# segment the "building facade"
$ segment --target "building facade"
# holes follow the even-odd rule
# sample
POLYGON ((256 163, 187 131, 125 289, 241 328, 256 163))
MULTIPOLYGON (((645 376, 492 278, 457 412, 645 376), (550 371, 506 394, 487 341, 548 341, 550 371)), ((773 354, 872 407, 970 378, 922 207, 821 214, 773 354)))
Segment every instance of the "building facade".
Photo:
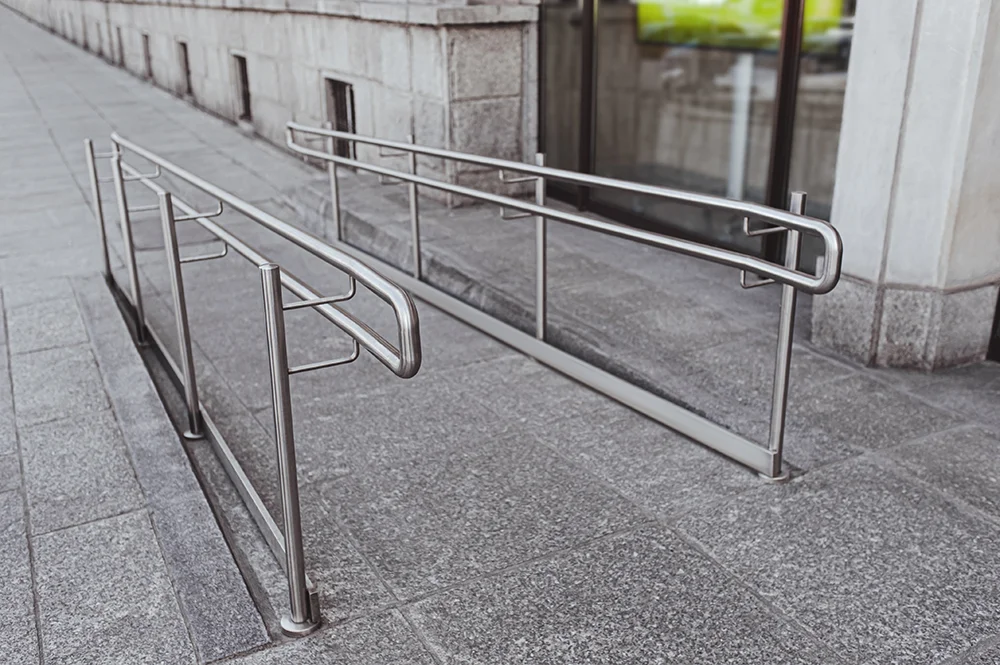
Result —
MULTIPOLYGON (((438 147, 528 162, 541 149, 552 166, 773 204, 774 175, 784 168, 788 189, 809 192, 809 214, 832 221, 845 238, 844 281, 833 293, 814 300, 814 342, 868 364, 932 369, 983 359, 994 337, 1000 272, 1000 173, 995 156, 1000 139, 1000 6, 995 0, 721 0, 708 26, 688 0, 631 3, 608 0, 548 0, 541 5, 467 0, 373 2, 350 0, 2 0, 7 4, 64 37, 220 116, 239 122, 271 142, 284 143, 284 124, 290 119, 438 147), (787 82, 791 64, 778 55, 780 21, 788 2, 800 2, 804 17, 802 47, 794 63, 794 105, 781 109, 779 82, 787 82), (775 139, 782 127, 794 128, 784 142, 775 139)), ((554 190, 552 194, 616 219, 767 253, 767 248, 742 233, 742 220, 587 192, 554 190)), ((496 174, 423 159, 421 171, 481 188, 497 188, 496 174)), ((359 146, 359 159, 377 158, 359 146)), ((804 262, 816 260, 807 242, 804 262)))

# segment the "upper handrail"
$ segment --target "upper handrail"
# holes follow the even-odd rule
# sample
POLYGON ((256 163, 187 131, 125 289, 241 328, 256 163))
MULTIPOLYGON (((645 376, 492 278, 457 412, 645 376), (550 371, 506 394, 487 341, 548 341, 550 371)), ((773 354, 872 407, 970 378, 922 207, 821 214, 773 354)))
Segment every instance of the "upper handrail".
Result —
MULTIPOLYGON (((413 300, 407 292, 355 258, 330 246, 318 238, 283 221, 125 138, 115 132, 110 137, 115 146, 126 149, 165 171, 179 178, 344 272, 361 283, 391 306, 395 315, 399 342, 398 349, 363 322, 332 304, 319 305, 316 309, 353 338, 400 378, 412 378, 421 365, 421 350, 418 315, 413 300)), ((231 233, 199 214, 191 207, 177 200, 178 205, 203 227, 242 255, 259 265, 269 263, 268 259, 231 233)), ((317 297, 309 287, 286 272, 282 283, 297 296, 304 299, 317 297)), ((156 192, 164 190, 144 176, 135 178, 156 192)), ((137 173, 132 167, 122 164, 127 169, 137 173)))
POLYGON ((751 272, 812 294, 828 293, 837 285, 840 277, 843 250, 841 237, 832 225, 825 221, 753 203, 542 166, 430 147, 289 122, 286 126, 286 146, 301 155, 362 169, 374 173, 540 216, 751 272), (411 153, 480 165, 505 171, 513 171, 548 179, 651 196, 685 204, 735 213, 745 218, 817 236, 823 240, 823 273, 816 275, 779 265, 754 256, 666 235, 632 228, 513 198, 371 164, 306 147, 295 142, 295 132, 361 143, 411 153))

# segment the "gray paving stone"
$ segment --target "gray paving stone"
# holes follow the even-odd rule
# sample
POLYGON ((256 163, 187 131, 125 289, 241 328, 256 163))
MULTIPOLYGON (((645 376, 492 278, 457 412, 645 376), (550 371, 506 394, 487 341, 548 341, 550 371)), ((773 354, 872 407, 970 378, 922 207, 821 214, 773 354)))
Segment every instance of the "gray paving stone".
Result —
POLYGON ((959 661, 962 665, 993 665, 1000 661, 1000 639, 994 638, 985 641, 985 643, 979 646, 964 658, 959 661))
POLYGON ((716 506, 680 521, 681 528, 701 542, 718 562, 839 652, 848 662, 884 663, 913 662, 939 663, 962 653, 983 638, 1000 633, 1000 593, 993 573, 1000 565, 1000 529, 961 511, 949 502, 862 458, 809 474, 784 486, 762 486, 721 506, 716 506))
POLYGON ((613 405, 606 409, 553 422, 535 435, 559 454, 610 485, 631 501, 658 518, 668 520, 755 487, 761 482, 756 474, 659 424, 624 407, 613 405))
POLYGON ((376 663, 388 665, 432 665, 435 661, 412 632, 398 612, 393 611, 378 615, 359 619, 346 624, 327 627, 319 634, 234 660, 235 665, 281 665, 292 662, 302 665, 324 665, 334 662, 345 665, 367 665, 376 663))
POLYGON ((164 559, 199 656, 207 662, 256 648, 268 642, 266 630, 181 445, 143 363, 135 349, 108 293, 80 290, 85 322, 91 330, 92 343, 139 480, 152 512, 152 520, 159 534, 164 559), (103 327, 109 319, 118 324, 103 327))
POLYGON ((953 427, 959 422, 953 415, 930 406, 889 386, 861 375, 857 375, 796 391, 789 399, 789 422, 806 424, 812 435, 826 441, 839 442, 861 450, 882 449, 901 444, 916 438, 953 427))
POLYGON ((645 519, 633 506, 607 488, 574 474, 572 469, 550 451, 530 440, 493 437, 470 441, 448 453, 420 456, 400 463, 375 464, 352 475, 320 486, 316 493, 327 514, 338 515, 361 551, 399 596, 411 597, 503 568, 631 526, 645 519))
POLYGON ((85 343, 88 339, 73 298, 60 298, 12 308, 8 314, 8 323, 11 353, 25 353, 45 349, 85 343))
POLYGON ((8 361, 8 352, 6 346, 0 345, 0 454, 10 454, 16 451, 16 436, 15 421, 11 389, 11 379, 8 361))
POLYGON ((32 518, 33 533, 39 534, 130 511, 142 507, 144 501, 113 414, 109 410, 21 428, 21 447, 25 471, 25 486, 32 518))
POLYGON ((521 662, 541 665, 561 663, 797 663, 839 663, 840 658, 773 615, 761 600, 741 586, 735 584, 707 558, 669 532, 652 528, 616 536, 427 598, 405 610, 441 661, 449 665, 463 663, 499 664, 521 662))
POLYGON ((903 465, 913 474, 947 493, 1000 518, 1000 437, 995 433, 976 427, 966 427, 935 434, 918 442, 890 450, 886 454, 903 465))
POLYGON ((39 536, 33 539, 36 562, 36 581, 45 663, 78 665, 119 663, 123 665, 150 664, 187 664, 197 662, 148 517, 139 511, 39 536))
POLYGON ((74 294, 69 279, 61 277, 46 279, 41 279, 35 282, 23 282, 5 286, 3 290, 3 301, 6 307, 13 309, 27 305, 35 304, 50 300, 72 298, 74 294))
POLYGON ((20 493, 15 491, 0 492, 0 568, 3 572, 3 582, 0 586, 0 654, 7 663, 27 664, 39 662, 37 633, 34 612, 34 600, 32 586, 30 557, 23 515, 22 499, 20 493))
POLYGON ((78 345, 17 355, 12 358, 12 371, 17 421, 21 426, 103 410, 108 407, 108 401, 89 345, 78 345))
POLYGON ((20 462, 19 456, 15 453, 0 454, 0 492, 6 492, 18 489, 22 486, 20 462))

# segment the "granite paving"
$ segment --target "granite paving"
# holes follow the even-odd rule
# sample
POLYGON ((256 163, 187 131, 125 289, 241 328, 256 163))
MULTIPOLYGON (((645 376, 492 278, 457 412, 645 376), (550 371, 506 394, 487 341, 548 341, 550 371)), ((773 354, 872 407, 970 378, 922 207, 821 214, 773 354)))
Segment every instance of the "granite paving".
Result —
MULTIPOLYGON (((0 662, 461 664, 732 663, 984 665, 1000 658, 1000 365, 986 362, 932 374, 862 368, 810 344, 809 298, 802 298, 793 358, 787 453, 792 481, 774 484, 418 301, 425 359, 419 376, 401 382, 367 354, 350 366, 292 377, 307 572, 319 588, 324 623, 314 635, 296 641, 279 637, 275 623, 289 602, 281 569, 208 444, 178 441, 184 403, 154 352, 137 349, 102 277, 81 143, 91 137, 102 151, 114 129, 301 228, 330 240, 328 189, 324 173, 0 8, 0 196, 6 204, 0 220, 0 561, 11 582, 0 587, 0 662)), ((778 291, 740 291, 736 272, 552 223, 550 230, 552 343, 692 407, 720 424, 759 440, 766 439, 778 291)), ((273 425, 257 269, 233 255, 184 267, 201 402, 279 523, 273 425)), ((426 280, 502 320, 529 330, 534 315, 530 223, 501 223, 495 209, 448 206, 422 199, 426 280)), ((410 265, 405 191, 347 171, 341 178, 348 243, 397 266, 410 265)), ((156 215, 134 219, 147 322, 176 355, 174 315, 156 215)), ((343 275, 229 211, 219 222, 324 294, 343 291, 343 275)), ((349 347, 344 335, 307 311, 288 314, 292 362, 335 357, 349 347)), ((363 293, 344 307, 392 339, 392 321, 383 302, 363 293)), ((115 282, 128 285, 116 215, 109 212, 109 237, 115 282)), ((214 202, 174 177, 158 181, 191 204, 209 210, 214 202)), ((181 237, 183 255, 214 251, 205 234, 186 228, 181 237)), ((106 211, 113 211, 111 188, 102 189, 106 211)))

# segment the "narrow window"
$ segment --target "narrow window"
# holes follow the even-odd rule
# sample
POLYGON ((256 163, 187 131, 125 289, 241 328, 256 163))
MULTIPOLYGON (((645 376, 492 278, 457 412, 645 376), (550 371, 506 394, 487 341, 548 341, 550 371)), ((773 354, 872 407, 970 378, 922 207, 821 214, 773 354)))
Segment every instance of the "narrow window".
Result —
POLYGON ((182 94, 190 96, 193 95, 193 90, 192 81, 189 58, 188 45, 182 41, 178 41, 178 55, 181 71, 183 75, 182 94))
POLYGON ((89 50, 89 43, 87 30, 87 26, 85 21, 81 19, 82 39, 82 45, 85 50, 89 50))
MULTIPOLYGON (((327 118, 334 130, 349 133, 355 133, 354 98, 352 85, 338 80, 326 78, 326 104, 327 118)), ((337 138, 334 142, 334 154, 346 158, 354 158, 353 142, 337 138)))
POLYGON ((116 32, 118 51, 118 65, 124 68, 125 62, 124 47, 121 28, 120 26, 116 27, 116 32))
POLYGON ((251 100, 246 60, 245 56, 233 55, 236 78, 236 90, 239 103, 238 116, 238 120, 248 121, 252 121, 251 100))
POLYGON ((97 38, 96 53, 102 57, 104 56, 103 49, 103 33, 101 27, 99 23, 95 23, 95 30, 97 38))
POLYGON ((150 39, 148 34, 144 33, 143 32, 142 39, 145 73, 146 78, 153 79, 153 71, 150 47, 150 39))

